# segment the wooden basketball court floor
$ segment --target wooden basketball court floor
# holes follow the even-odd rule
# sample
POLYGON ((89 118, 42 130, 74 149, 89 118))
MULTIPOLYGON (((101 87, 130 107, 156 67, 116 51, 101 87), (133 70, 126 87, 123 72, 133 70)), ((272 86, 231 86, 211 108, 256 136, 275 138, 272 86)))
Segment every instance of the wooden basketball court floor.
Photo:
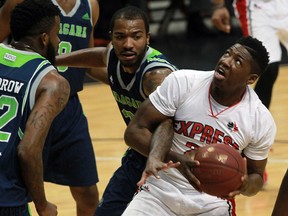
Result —
MULTIPOLYGON (((90 130, 97 162, 98 172, 100 180, 98 184, 99 192, 101 197, 104 189, 114 171, 120 164, 121 157, 127 148, 123 140, 123 133, 125 129, 125 125, 118 110, 116 103, 112 97, 109 86, 97 83, 87 83, 80 95, 83 107, 88 118, 90 130)), ((269 156, 269 160, 267 165, 268 177, 268 183, 264 189, 256 195, 252 197, 237 196, 236 200, 237 204, 237 216, 267 216, 271 215, 272 210, 282 178, 288 166, 288 136, 287 132, 288 118, 288 75, 288 66, 282 66, 274 89, 271 110, 276 122, 278 129, 274 146, 269 156)), ((48 200, 54 203, 58 206, 58 215, 63 216, 72 216, 76 215, 75 204, 68 187, 61 186, 49 183, 45 183, 45 187, 48 200)), ((36 216, 34 205, 31 203, 32 214, 36 216)))

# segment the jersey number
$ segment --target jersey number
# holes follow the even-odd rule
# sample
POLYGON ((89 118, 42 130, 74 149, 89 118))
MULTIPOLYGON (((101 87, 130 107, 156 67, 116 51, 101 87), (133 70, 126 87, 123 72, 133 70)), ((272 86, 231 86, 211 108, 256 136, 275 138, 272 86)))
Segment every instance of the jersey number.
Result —
MULTIPOLYGON (((61 55, 67 53, 71 53, 72 49, 72 46, 70 42, 62 41, 61 41, 59 45, 59 47, 58 51, 59 55, 61 55)), ((56 68, 59 70, 57 71, 62 72, 64 72, 69 68, 65 66, 60 66, 56 68)))
POLYGON ((125 109, 122 109, 122 113, 125 118, 129 118, 131 120, 133 118, 134 114, 132 112, 125 109))
POLYGON ((2 128, 15 118, 17 114, 18 107, 18 103, 15 97, 5 96, 6 95, 1 95, 0 98, 0 110, 3 110, 5 106, 6 107, 7 107, 5 112, 0 116, 0 142, 8 142, 10 137, 11 133, 2 131, 2 128))

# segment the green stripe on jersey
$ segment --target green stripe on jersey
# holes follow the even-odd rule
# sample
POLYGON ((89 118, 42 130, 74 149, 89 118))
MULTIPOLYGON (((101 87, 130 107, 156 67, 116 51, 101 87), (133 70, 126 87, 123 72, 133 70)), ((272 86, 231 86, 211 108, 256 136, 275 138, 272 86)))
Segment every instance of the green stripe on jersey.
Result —
POLYGON ((5 46, 4 44, 0 44, 0 63, 6 66, 10 67, 19 68, 29 61, 37 58, 41 58, 44 59, 44 57, 43 57, 37 53, 32 53, 24 51, 18 50, 13 49, 5 46))

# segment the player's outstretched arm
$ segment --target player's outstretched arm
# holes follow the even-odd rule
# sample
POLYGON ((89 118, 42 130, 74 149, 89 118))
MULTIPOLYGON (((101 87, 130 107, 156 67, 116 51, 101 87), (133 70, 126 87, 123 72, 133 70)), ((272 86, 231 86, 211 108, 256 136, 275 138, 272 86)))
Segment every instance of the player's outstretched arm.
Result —
POLYGON ((153 174, 156 178, 160 178, 159 174, 158 176, 158 171, 176 167, 180 165, 179 161, 175 163, 171 160, 166 163, 166 158, 171 149, 173 136, 174 132, 173 127, 173 120, 171 119, 167 119, 159 125, 155 131, 152 136, 150 151, 147 161, 145 170, 143 172, 141 180, 138 182, 138 186, 140 186, 145 183, 146 179, 153 174))
POLYGON ((73 52, 60 55, 56 56, 56 62, 55 62, 57 66, 82 67, 81 68, 102 67, 106 67, 107 52, 105 47, 93 47, 91 48, 81 49, 73 52))
POLYGON ((4 4, 0 9, 0 42, 2 42, 9 36, 11 31, 10 30, 10 20, 11 12, 15 7, 17 4, 22 2, 24 0, 6 0, 4 4))
POLYGON ((180 164, 180 162, 178 162, 174 163, 173 161, 169 161, 166 163, 164 163, 158 160, 154 162, 153 163, 150 159, 149 163, 147 160, 147 164, 145 169, 142 174, 140 181, 136 184, 139 186, 143 185, 145 183, 146 179, 152 175, 153 175, 158 179, 160 179, 160 177, 158 174, 159 171, 168 170, 166 169, 173 168, 177 168, 180 164), (150 165, 151 164, 153 165, 150 165))
POLYGON ((70 92, 70 88, 66 79, 59 75, 57 71, 53 70, 44 76, 37 89, 35 99, 35 103, 27 122, 23 137, 18 147, 18 155, 20 163, 22 175, 27 188, 30 193, 36 209, 39 215, 57 215, 57 209, 55 205, 48 202, 45 195, 43 179, 43 172, 42 153, 45 140, 52 122, 55 117, 65 106, 68 100, 70 92))
POLYGON ((93 68, 94 69, 88 71, 88 74, 91 78, 96 79, 103 82, 107 84, 109 84, 108 77, 107 68, 107 53, 109 48, 109 44, 107 48, 103 47, 95 47, 83 49, 60 55, 56 56, 56 60, 55 65, 58 66, 64 66, 80 68, 89 68, 89 69, 93 68))

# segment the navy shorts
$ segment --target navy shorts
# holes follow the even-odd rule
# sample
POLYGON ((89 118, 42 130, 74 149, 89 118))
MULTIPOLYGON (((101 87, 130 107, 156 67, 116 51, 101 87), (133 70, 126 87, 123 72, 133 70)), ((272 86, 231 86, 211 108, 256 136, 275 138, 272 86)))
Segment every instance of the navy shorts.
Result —
POLYGON ((14 207, 0 207, 0 216, 31 216, 29 209, 28 204, 25 204, 25 205, 14 207))
POLYGON ((77 95, 70 98, 65 108, 54 120, 48 135, 44 148, 44 153, 43 157, 44 161, 44 179, 45 181, 63 185, 76 186, 90 186, 96 184, 98 181, 98 177, 95 156, 92 143, 89 132, 87 119, 83 113, 81 104, 77 95))
POLYGON ((145 167, 147 158, 139 153, 132 149, 128 149, 126 153, 122 159, 122 163, 120 167, 116 171, 113 175, 108 184, 104 192, 103 196, 95 213, 94 216, 120 216, 124 211, 129 203, 132 199, 134 195, 137 190, 137 182, 141 179, 142 173, 145 167))

